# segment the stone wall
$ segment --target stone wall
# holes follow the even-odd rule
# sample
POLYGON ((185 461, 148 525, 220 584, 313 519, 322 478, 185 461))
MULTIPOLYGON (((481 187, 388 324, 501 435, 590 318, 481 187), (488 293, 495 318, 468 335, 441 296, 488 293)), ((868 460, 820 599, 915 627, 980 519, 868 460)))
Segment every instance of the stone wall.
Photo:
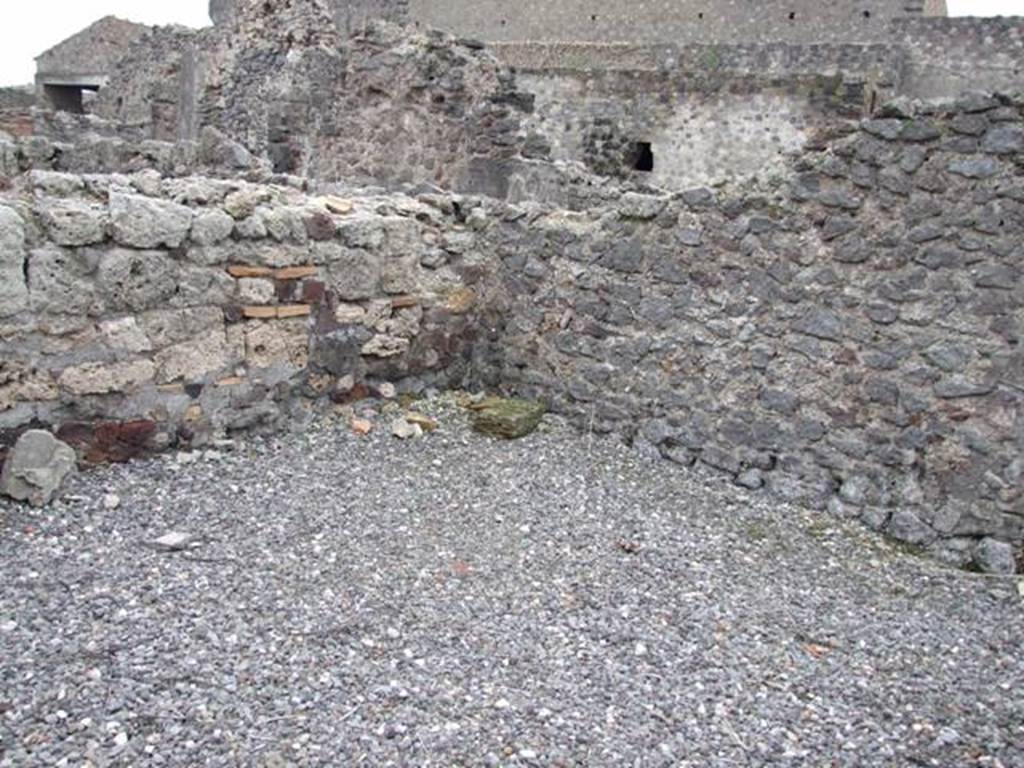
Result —
POLYGON ((536 211, 527 229, 505 225, 496 245, 506 267, 500 366, 491 377, 523 394, 549 397, 584 428, 619 432, 681 464, 701 463, 730 474, 739 483, 848 516, 959 565, 970 564, 983 537, 1019 544, 1024 536, 1024 355, 1020 349, 1024 320, 1024 125, 1020 103, 973 96, 954 108, 911 119, 896 112, 864 122, 861 130, 800 158, 792 193, 775 197, 719 196, 706 189, 660 195, 626 194, 611 208, 536 211))
POLYGON ((488 258, 473 248, 473 229, 484 214, 447 196, 342 199, 309 196, 297 189, 200 178, 164 179, 152 171, 131 175, 79 175, 32 171, 0 197, 0 444, 32 426, 51 426, 89 461, 116 460, 181 443, 199 445, 235 429, 301 424, 309 404, 363 398, 386 382, 398 382, 400 392, 464 380, 477 325, 472 318, 488 258))
POLYGON ((532 100, 516 91, 510 71, 477 46, 464 44, 439 33, 410 35, 403 27, 378 23, 341 45, 322 7, 313 2, 290 9, 297 18, 279 16, 292 6, 244 5, 235 30, 162 30, 135 49, 117 70, 96 111, 110 121, 139 127, 158 140, 194 140, 205 127, 216 127, 277 171, 318 180, 392 184, 428 182, 453 188, 471 165, 487 159, 500 161, 520 154, 520 117, 532 108, 532 100), (269 21, 282 35, 267 34, 269 21))
POLYGON ((898 54, 887 46, 687 46, 598 48, 576 44, 498 47, 498 56, 519 66, 518 87, 535 97, 535 109, 523 120, 524 131, 544 138, 553 160, 580 161, 597 173, 635 179, 661 188, 679 190, 699 185, 776 180, 787 176, 790 158, 845 118, 858 118, 893 92, 893 74, 899 69, 898 54), (653 168, 636 175, 639 143, 650 145, 653 168))
POLYGON ((696 0, 571 0, 509 3, 502 0, 475 0, 463 3, 446 0, 409 0, 409 18, 417 23, 492 42, 511 41, 552 41, 665 43, 787 42, 791 43, 868 42, 886 39, 890 20, 922 10, 909 10, 905 0, 889 0, 867 4, 859 0, 839 0, 825 4, 816 0, 696 0))
POLYGON ((895 24, 895 41, 905 49, 907 61, 903 77, 902 92, 918 98, 944 100, 968 90, 1015 93, 1024 91, 1024 16, 1004 18, 906 19, 895 24))

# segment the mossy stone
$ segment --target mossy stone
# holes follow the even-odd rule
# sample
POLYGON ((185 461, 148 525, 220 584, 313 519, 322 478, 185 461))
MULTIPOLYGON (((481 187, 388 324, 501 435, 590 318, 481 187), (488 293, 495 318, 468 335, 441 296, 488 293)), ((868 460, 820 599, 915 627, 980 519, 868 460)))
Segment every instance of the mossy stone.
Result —
POLYGON ((536 429, 546 411, 546 407, 543 403, 518 399, 490 398, 474 406, 471 418, 473 427, 477 432, 501 439, 515 439, 528 435, 536 429))

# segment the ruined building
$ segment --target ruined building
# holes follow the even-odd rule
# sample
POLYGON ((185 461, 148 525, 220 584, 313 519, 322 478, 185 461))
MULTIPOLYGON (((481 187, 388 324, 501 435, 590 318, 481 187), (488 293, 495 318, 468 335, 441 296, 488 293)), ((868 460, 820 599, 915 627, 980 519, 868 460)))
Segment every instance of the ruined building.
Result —
POLYGON ((1006 571, 1024 540, 1024 186, 1024 97, 1019 93, 1024 24, 1020 19, 948 19, 939 3, 901 2, 739 2, 504 4, 421 1, 329 4, 317 0, 248 0, 213 5, 214 27, 146 30, 111 68, 87 116, 36 109, 28 130, 0 132, 0 445, 33 425, 54 428, 89 461, 117 460, 176 444, 200 445, 227 431, 301 423, 320 405, 347 402, 392 384, 407 394, 444 386, 475 386, 539 397, 581 423, 683 464, 702 463, 743 485, 849 517, 956 564, 1006 571))

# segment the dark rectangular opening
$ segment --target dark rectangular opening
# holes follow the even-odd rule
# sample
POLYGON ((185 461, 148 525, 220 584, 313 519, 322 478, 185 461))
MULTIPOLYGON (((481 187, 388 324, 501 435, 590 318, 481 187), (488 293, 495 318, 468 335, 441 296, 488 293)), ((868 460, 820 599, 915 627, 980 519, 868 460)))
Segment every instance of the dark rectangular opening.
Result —
POLYGON ((633 156, 633 166, 634 170, 642 172, 652 172, 654 169, 654 158, 651 142, 640 141, 635 144, 633 156))
POLYGON ((44 94, 54 110, 79 114, 84 113, 83 88, 79 86, 59 85, 44 85, 44 94))

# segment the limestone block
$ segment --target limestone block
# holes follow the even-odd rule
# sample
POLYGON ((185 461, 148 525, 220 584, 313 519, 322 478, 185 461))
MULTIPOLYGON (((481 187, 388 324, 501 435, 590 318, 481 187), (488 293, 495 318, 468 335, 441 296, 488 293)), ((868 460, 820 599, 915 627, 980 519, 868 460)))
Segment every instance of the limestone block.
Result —
POLYGON ((36 211, 50 239, 59 246, 82 246, 100 243, 106 238, 106 209, 77 200, 60 200, 42 202, 36 211))
POLYGON ((135 317, 124 317, 99 323, 99 330, 105 344, 109 349, 120 352, 128 352, 135 353, 151 351, 152 347, 150 340, 135 317))
POLYGON ((237 221, 248 218, 253 215, 259 205, 272 199, 270 191, 264 188, 248 186, 230 193, 226 197, 223 204, 224 211, 237 221))
POLYGON ((305 221, 305 212, 301 209, 286 207, 273 207, 261 206, 257 212, 267 235, 279 242, 306 243, 309 239, 305 221))
POLYGON ((50 503, 76 465, 75 451, 68 445, 58 440, 51 433, 41 430, 30 430, 21 436, 9 454, 0 475, 0 492, 18 501, 26 501, 37 508, 50 503))
POLYGON ((167 303, 173 307, 180 308, 215 305, 225 305, 232 301, 236 287, 233 279, 220 268, 183 265, 178 273, 177 284, 174 289, 174 294, 167 303))
POLYGON ((257 278, 243 278, 238 280, 238 298, 241 303, 260 305, 272 303, 276 296, 275 284, 269 280, 257 278))
POLYGON ((0 317, 11 316, 24 310, 28 303, 28 292, 24 277, 25 245, 24 224, 20 216, 10 208, 0 205, 0 317))
POLYGON ((166 253, 158 251, 136 251, 124 249, 114 249, 104 254, 100 259, 97 274, 97 282, 100 289, 109 299, 112 306, 138 311, 153 308, 161 304, 180 289, 177 265, 166 253))
POLYGON ((351 248, 336 247, 331 259, 326 263, 326 282, 328 289, 343 301, 356 301, 369 299, 381 294, 382 267, 380 257, 374 252, 351 248))
POLYGON ((19 173, 19 170, 17 147, 14 143, 3 138, 0 138, 0 177, 13 177, 19 173))
POLYGON ((423 311, 420 306, 397 309, 392 316, 378 321, 374 326, 375 330, 382 334, 409 338, 418 335, 423 317, 423 311))
POLYGON ((216 307, 198 307, 194 308, 170 310, 155 310, 141 315, 142 328, 154 347, 158 349, 205 336, 215 337, 224 333, 224 318, 223 311, 216 307))
POLYGON ((177 248, 184 242, 192 225, 193 213, 191 209, 173 202, 115 192, 110 194, 110 212, 113 238, 120 244, 137 248, 153 248, 163 246, 177 248))
POLYGON ((58 382, 60 388, 74 395, 93 395, 126 392, 132 391, 144 384, 152 381, 154 377, 154 365, 148 360, 136 360, 122 363, 89 363, 69 368, 60 375, 58 382))
POLYGON ((33 170, 28 173, 28 181, 32 188, 47 196, 66 197, 82 191, 85 187, 84 180, 80 176, 68 173, 42 170, 33 170))
POLYGON ((192 223, 191 238, 194 243, 205 246, 218 244, 230 237, 235 225, 234 219, 223 210, 211 210, 198 215, 192 223))
POLYGON ((421 269, 418 255, 398 258, 390 258, 385 261, 381 273, 381 287, 387 294, 408 294, 420 292, 421 284, 421 269))
POLYGON ((309 323, 304 317, 284 320, 252 321, 245 325, 245 349, 246 361, 252 368, 267 368, 279 365, 287 365, 300 369, 307 367, 309 356, 309 323))
MULTIPOLYGON (((95 316, 103 312, 104 304, 93 278, 99 253, 91 249, 67 250, 51 247, 31 251, 29 262, 30 302, 34 312, 42 313, 95 316)), ((0 284, 0 293, 5 289, 0 284)))
POLYGON ((390 256, 402 257, 415 255, 418 260, 424 248, 420 226, 416 220, 405 217, 386 217, 381 220, 385 236, 385 253, 390 256))
POLYGON ((384 222, 380 217, 360 216, 354 216, 341 222, 338 227, 339 236, 345 245, 354 248, 360 248, 372 250, 380 250, 384 244, 386 236, 384 222))
POLYGON ((410 343, 408 339, 382 334, 378 334, 364 344, 361 351, 364 356, 386 358, 398 356, 407 353, 410 347, 410 343))
POLYGON ((0 360, 0 412, 8 410, 18 403, 29 402, 51 401, 57 399, 58 393, 55 381, 49 372, 36 369, 29 365, 6 360, 0 360))
POLYGON ((189 381, 198 381, 209 375, 215 375, 231 367, 237 362, 238 351, 231 348, 225 333, 221 331, 200 336, 185 342, 175 344, 160 351, 155 357, 157 383, 165 384, 180 380, 189 381))

